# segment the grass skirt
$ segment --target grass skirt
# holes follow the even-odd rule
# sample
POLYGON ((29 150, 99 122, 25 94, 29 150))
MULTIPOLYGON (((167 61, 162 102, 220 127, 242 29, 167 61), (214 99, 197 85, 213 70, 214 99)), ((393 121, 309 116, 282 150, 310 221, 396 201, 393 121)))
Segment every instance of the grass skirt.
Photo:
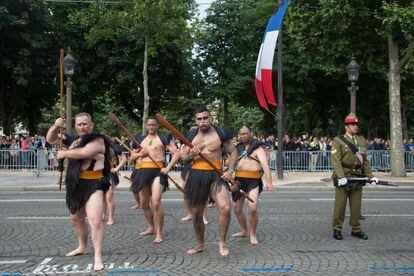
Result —
MULTIPOLYGON (((256 188, 257 187, 259 187, 259 195, 263 190, 263 183, 261 177, 260 179, 252 178, 237 177, 236 176, 235 181, 239 182, 240 186, 240 189, 247 193, 256 188)), ((232 197, 234 202, 235 202, 241 198, 241 194, 238 190, 238 192, 232 192, 232 197)))
POLYGON ((131 175, 132 182, 130 190, 135 194, 144 189, 148 187, 151 187, 156 177, 160 177, 160 182, 163 187, 164 187, 163 191, 169 190, 168 189, 168 180, 167 176, 161 173, 159 168, 141 168, 137 170, 135 168, 133 172, 131 175))
POLYGON ((190 169, 186 183, 185 188, 185 196, 189 203, 192 208, 205 204, 209 200, 211 193, 215 194, 221 191, 223 186, 228 192, 230 189, 228 183, 221 179, 220 175, 214 171, 206 170, 202 170, 190 169), (212 183, 216 183, 214 192, 212 189, 212 183))
POLYGON ((104 194, 109 190, 110 184, 107 178, 100 179, 80 179, 70 197, 67 192, 66 197, 67 208, 68 207, 71 214, 74 214, 82 208, 83 208, 93 193, 98 190, 103 190, 104 194))

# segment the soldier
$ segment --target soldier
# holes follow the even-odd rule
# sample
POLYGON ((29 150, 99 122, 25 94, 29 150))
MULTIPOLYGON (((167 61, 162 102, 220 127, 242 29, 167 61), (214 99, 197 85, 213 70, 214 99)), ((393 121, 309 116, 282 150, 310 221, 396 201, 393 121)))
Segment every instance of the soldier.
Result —
POLYGON ((366 240, 368 237, 362 232, 359 220, 361 208, 362 188, 366 183, 363 181, 350 181, 346 178, 353 177, 369 177, 369 184, 374 185, 378 184, 378 179, 374 177, 370 168, 369 163, 366 157, 366 149, 367 143, 364 137, 358 134, 358 119, 355 114, 351 113, 345 118, 345 134, 335 137, 332 144, 331 156, 334 170, 333 175, 335 190, 335 198, 333 219, 332 223, 333 231, 333 237, 338 240, 343 240, 341 231, 344 219, 347 200, 349 197, 350 207, 350 219, 349 223, 352 228, 351 236, 366 240))

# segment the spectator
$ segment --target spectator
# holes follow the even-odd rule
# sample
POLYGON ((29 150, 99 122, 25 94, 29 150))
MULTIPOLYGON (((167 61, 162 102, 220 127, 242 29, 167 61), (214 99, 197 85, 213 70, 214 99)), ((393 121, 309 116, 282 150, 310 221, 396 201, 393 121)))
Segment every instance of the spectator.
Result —
POLYGON ((414 153, 414 143, 413 139, 409 139, 408 143, 405 143, 404 146, 404 151, 407 152, 414 153))
POLYGON ((382 140, 379 138, 375 138, 372 145, 372 149, 375 150, 384 150, 384 145, 383 147, 382 140))
POLYGON ((19 156, 20 146, 16 139, 12 139, 10 146, 10 153, 11 161, 10 166, 11 164, 12 169, 17 169, 19 164, 19 156))

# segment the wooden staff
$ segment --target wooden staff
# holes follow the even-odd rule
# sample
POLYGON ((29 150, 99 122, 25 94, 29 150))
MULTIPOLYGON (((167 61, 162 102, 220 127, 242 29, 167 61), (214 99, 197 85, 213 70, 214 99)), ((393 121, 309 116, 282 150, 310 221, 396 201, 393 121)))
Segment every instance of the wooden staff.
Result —
MULTIPOLYGON (((142 147, 138 141, 136 139, 126 128, 113 113, 111 113, 109 114, 111 118, 127 135, 138 147, 138 148, 142 149, 142 147)), ((167 176, 173 183, 177 188, 179 190, 183 193, 184 193, 184 191, 182 187, 177 183, 176 183, 174 179, 173 179, 167 174, 166 173, 167 176)), ((147 153, 148 158, 160 169, 162 169, 154 159, 148 154, 147 153)))
MULTIPOLYGON (((60 117, 62 118, 64 117, 63 110, 63 70, 64 54, 63 49, 60 49, 59 68, 60 66, 60 117)), ((59 191, 61 191, 62 185, 64 166, 64 159, 59 159, 58 161, 59 181, 59 191)), ((59 131, 60 135, 60 140, 59 149, 61 150, 63 147, 63 130, 61 127, 59 131)))
MULTIPOLYGON (((174 134, 185 144, 192 149, 193 147, 194 149, 194 145, 188 140, 173 126, 165 119, 159 114, 156 114, 156 120, 166 127, 169 130, 174 134)), ((216 167, 214 163, 209 160, 204 154, 200 153, 199 152, 199 156, 213 168, 218 174, 222 176, 224 174, 223 171, 216 167)), ((254 202, 244 191, 240 189, 240 193, 247 199, 251 202, 253 203, 254 202)), ((233 180, 228 181, 232 187, 236 187, 235 186, 239 187, 239 184, 237 183, 233 180)))
POLYGON ((116 140, 130 152, 132 152, 132 149, 129 147, 117 137, 115 137, 116 140))

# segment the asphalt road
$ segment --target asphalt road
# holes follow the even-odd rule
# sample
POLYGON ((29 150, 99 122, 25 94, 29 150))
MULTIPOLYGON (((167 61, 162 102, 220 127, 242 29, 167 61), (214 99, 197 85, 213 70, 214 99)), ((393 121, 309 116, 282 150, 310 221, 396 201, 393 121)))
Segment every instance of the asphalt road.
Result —
MULTIPOLYGON (((196 243, 192 223, 179 221, 185 214, 180 192, 171 191, 164 194, 165 226, 165 242, 159 246, 153 243, 154 237, 138 237, 137 233, 145 229, 146 224, 141 210, 128 209, 134 204, 132 195, 125 191, 116 191, 117 208, 115 225, 105 228, 104 263, 106 270, 98 275, 208 275, 217 274, 230 275, 270 273, 284 275, 332 275, 336 274, 351 275, 414 275, 414 190, 404 191, 369 190, 363 194, 363 213, 366 218, 362 223, 363 230, 370 238, 365 241, 351 237, 347 216, 343 230, 344 240, 338 242, 332 238, 331 221, 333 202, 333 190, 303 191, 299 188, 263 194, 260 201, 260 220, 258 229, 259 245, 251 246, 248 238, 233 238, 230 234, 228 240, 230 257, 220 257, 217 244, 218 240, 217 209, 209 208, 207 216, 209 223, 206 227, 206 251, 191 257, 185 252, 196 243)), ((72 231, 64 201, 64 192, 11 192, 3 191, 0 196, 0 275, 22 275, 63 274, 90 275, 93 262, 93 254, 65 259, 65 254, 77 245, 76 237, 72 231)), ((229 234, 240 230, 233 214, 229 234)), ((93 251, 89 240, 89 252, 93 251)))

